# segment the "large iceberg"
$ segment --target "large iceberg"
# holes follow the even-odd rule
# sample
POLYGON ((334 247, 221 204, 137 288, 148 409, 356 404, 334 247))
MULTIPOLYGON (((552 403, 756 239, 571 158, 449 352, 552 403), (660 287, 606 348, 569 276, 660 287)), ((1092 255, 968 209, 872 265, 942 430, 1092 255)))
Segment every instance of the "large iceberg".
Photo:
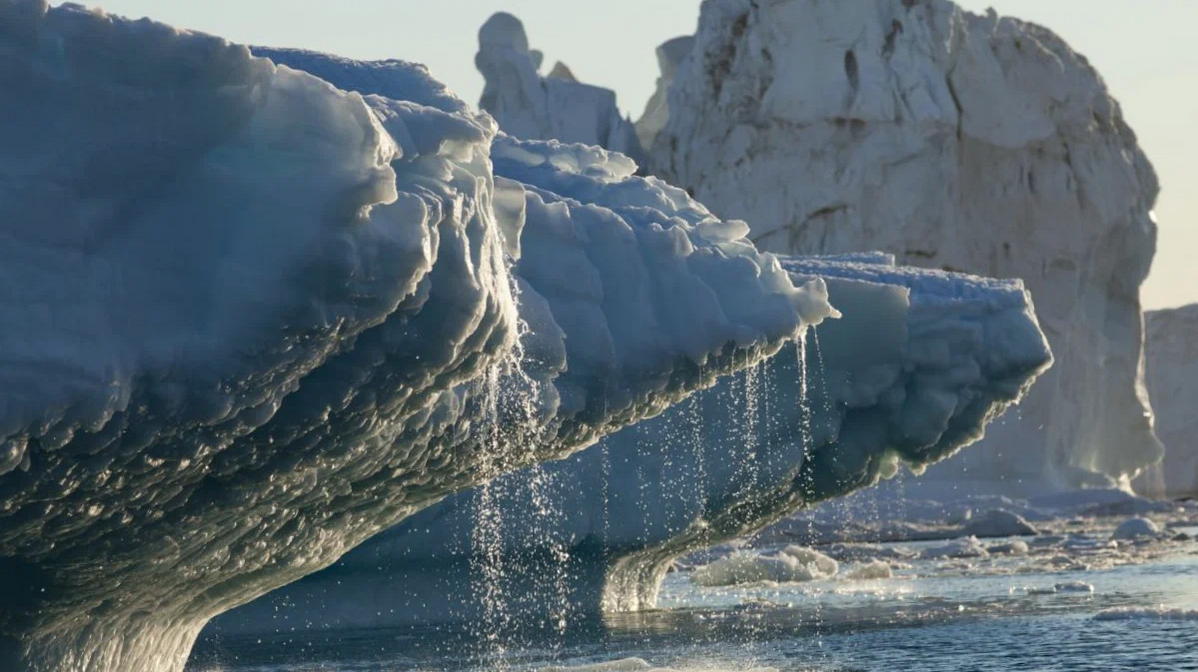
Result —
POLYGON ((1133 484, 1137 491, 1150 496, 1175 498, 1198 496, 1198 381, 1198 304, 1184 307, 1147 312, 1145 316, 1146 326, 1146 380, 1156 419, 1156 430, 1165 447, 1163 462, 1151 466, 1133 484))
POLYGON ((0 332, 0 669, 16 672, 169 672, 181 669, 197 634, 209 618, 326 566, 356 545, 445 496, 538 460, 563 457, 610 432, 658 413, 723 374, 755 365, 833 312, 819 278, 796 286, 776 258, 756 252, 742 223, 719 221, 680 190, 633 176, 630 160, 587 147, 522 142, 499 135, 491 116, 474 112, 415 65, 390 62, 388 98, 350 93, 217 38, 42 0, 0 0, 0 221, 5 237, 0 332))
POLYGON ((531 49, 522 23, 511 14, 500 12, 493 15, 479 30, 479 49, 474 62, 486 81, 479 107, 493 115, 503 132, 525 139, 556 140, 602 147, 625 154, 641 164, 646 158, 633 123, 621 115, 614 91, 578 82, 568 68, 559 62, 546 77, 539 74, 543 58, 542 52, 531 49))
POLYGON ((359 629, 420 622, 480 622, 499 600, 509 624, 555 624, 565 617, 654 608, 660 583, 677 557, 754 532, 799 509, 865 487, 895 473, 901 462, 917 470, 980 438, 984 427, 1020 396, 1051 358, 1025 291, 1018 281, 994 281, 933 271, 894 268, 892 258, 858 255, 840 259, 787 259, 782 262, 799 284, 814 276, 825 277, 833 303, 844 308, 845 318, 824 323, 791 352, 725 381, 662 415, 608 437, 597 446, 563 461, 507 475, 483 489, 451 497, 363 545, 330 568, 216 619, 212 635, 359 629), (502 531, 496 538, 478 539, 480 521, 493 521, 502 531))
POLYGON ((1154 255, 1156 231, 1152 210, 1158 191, 1157 177, 1100 76, 1088 62, 1047 29, 1011 18, 971 14, 944 0, 707 0, 690 53, 662 77, 668 89, 667 122, 661 129, 661 109, 646 119, 643 137, 652 137, 650 172, 687 189, 721 217, 746 219, 760 248, 780 253, 841 253, 869 248, 894 252, 900 263, 1023 279, 1035 300, 1040 320, 1059 360, 1015 418, 994 428, 980 447, 933 471, 958 483, 968 477, 1028 489, 1120 482, 1161 457, 1143 384, 1140 288, 1154 255))

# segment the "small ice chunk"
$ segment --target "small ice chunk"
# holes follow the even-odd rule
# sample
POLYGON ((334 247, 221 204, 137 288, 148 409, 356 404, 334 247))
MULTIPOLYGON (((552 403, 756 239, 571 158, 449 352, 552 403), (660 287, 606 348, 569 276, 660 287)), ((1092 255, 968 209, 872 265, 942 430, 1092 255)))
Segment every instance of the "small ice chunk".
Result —
POLYGON ((633 657, 599 663, 582 664, 575 666, 555 666, 542 668, 541 672, 637 672, 651 670, 652 666, 644 659, 633 657))
POLYGON ((888 563, 878 560, 873 560, 871 562, 859 565, 854 568, 846 574, 846 578, 853 580, 876 580, 889 579, 893 577, 893 571, 891 567, 888 563))
POLYGON ((1116 528, 1112 535, 1112 539, 1121 540, 1133 540, 1141 538, 1158 536, 1160 533, 1160 528, 1152 521, 1146 518, 1132 518, 1125 521, 1116 528))
POLYGON ((1103 610, 1094 616, 1094 620, 1101 621, 1144 620, 1198 620, 1198 610, 1169 607, 1163 605, 1156 607, 1120 607, 1103 610))
POLYGON ((1094 585, 1081 581, 1070 581, 1068 582, 1059 582, 1050 587, 1031 588, 1027 591, 1029 595, 1051 595, 1065 593, 1094 593, 1094 585))
POLYGON ((1021 540, 1014 540, 1010 542, 990 545, 987 549, 990 554, 997 555, 1027 555, 1030 550, 1029 544, 1021 540))
POLYGON ((1003 509, 994 509, 973 517, 963 526, 962 533, 969 536, 984 538, 1019 536, 1032 536, 1037 535, 1039 531, 1025 519, 1019 515, 1003 509))
POLYGON ((932 547, 924 550, 920 556, 924 559, 971 558, 988 557, 989 551, 973 536, 965 538, 954 540, 942 546, 932 547))

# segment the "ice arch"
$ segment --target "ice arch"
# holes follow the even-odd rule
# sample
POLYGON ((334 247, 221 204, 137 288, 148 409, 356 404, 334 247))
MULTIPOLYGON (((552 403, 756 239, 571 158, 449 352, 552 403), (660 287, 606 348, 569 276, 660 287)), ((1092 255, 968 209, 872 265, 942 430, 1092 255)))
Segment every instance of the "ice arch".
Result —
POLYGON ((817 275, 828 279, 831 300, 844 308, 845 318, 819 326, 819 359, 812 339, 805 359, 793 351, 716 386, 654 419, 609 436, 598 446, 559 462, 510 474, 490 486, 485 498, 477 490, 456 495, 420 513, 347 555, 333 567, 225 615, 214 623, 214 633, 242 634, 370 628, 422 622, 477 622, 492 595, 478 591, 479 567, 486 561, 471 540, 481 505, 498 508, 502 529, 501 582, 507 617, 522 624, 553 623, 564 617, 653 608, 661 580, 676 557, 753 532, 804 507, 869 486, 904 463, 917 469, 942 459, 981 437, 986 424, 1019 398, 1051 358, 1021 283, 894 267, 892 259, 875 254, 838 259, 784 259, 796 282, 817 275))

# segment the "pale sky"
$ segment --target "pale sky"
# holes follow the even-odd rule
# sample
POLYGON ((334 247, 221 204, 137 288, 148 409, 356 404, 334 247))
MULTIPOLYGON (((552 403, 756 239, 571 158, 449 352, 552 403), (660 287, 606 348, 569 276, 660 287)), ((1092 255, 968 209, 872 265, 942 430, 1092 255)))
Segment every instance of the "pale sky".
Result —
MULTIPOLYGON (((666 39, 695 31, 700 0, 83 0, 114 13, 135 17, 148 16, 174 25, 209 32, 242 43, 310 48, 357 58, 400 58, 424 63, 463 98, 476 104, 483 80, 473 67, 477 30, 494 11, 508 11, 523 19, 533 47, 545 52, 546 68, 556 60, 565 61, 581 81, 616 89, 622 108, 638 117, 654 86, 657 70, 654 48, 666 39)), ((1155 308, 1198 302, 1198 234, 1191 225, 1193 212, 1198 208, 1198 102, 1198 52, 1191 37, 1198 26, 1198 0, 958 0, 965 8, 980 12, 992 5, 998 12, 1047 25, 1093 62, 1123 106, 1126 117, 1159 173, 1163 189, 1157 210, 1160 227, 1158 254, 1143 294, 1146 307, 1155 308)))

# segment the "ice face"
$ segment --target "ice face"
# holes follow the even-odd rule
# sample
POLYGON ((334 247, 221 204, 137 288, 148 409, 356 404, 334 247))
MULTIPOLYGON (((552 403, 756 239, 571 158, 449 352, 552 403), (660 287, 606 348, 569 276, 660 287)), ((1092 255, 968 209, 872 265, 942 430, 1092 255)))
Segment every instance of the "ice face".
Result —
MULTIPOLYGON (((442 497, 533 461, 562 457, 625 425, 656 414, 725 373, 756 364, 832 312, 821 279, 796 286, 775 259, 743 240, 743 224, 721 222, 678 190, 630 176, 628 160, 598 150, 497 138, 493 119, 470 110, 420 67, 392 61, 361 77, 386 84, 386 97, 347 93, 312 75, 251 56, 247 48, 147 21, 132 22, 70 5, 51 9, 41 0, 0 2, 0 141, 7 162, 0 178, 0 219, 7 237, 0 344, 0 668, 22 672, 177 671, 207 618, 327 565, 360 542, 442 497), (523 171, 526 184, 494 174, 493 162, 523 171)), ((306 56, 331 68, 363 74, 338 58, 306 56)))
POLYGON ((1160 458, 1142 378, 1143 335, 1139 289, 1154 256, 1156 225, 1151 213, 1159 188, 1155 173, 1098 72, 1052 31, 1016 19, 965 12, 951 2, 714 0, 704 3, 693 46, 672 78, 666 108, 647 115, 639 124, 652 138, 650 172, 691 191, 718 215, 750 222, 752 239, 765 250, 788 254, 835 253, 877 248, 895 253, 900 263, 1025 280, 1059 360, 1019 415, 993 430, 980 447, 928 473, 946 482, 1005 491, 1020 482, 1031 489, 1110 486, 1160 458))
MULTIPOLYGON (((1050 358, 1026 294, 1018 282, 988 280, 939 272, 897 268, 886 255, 861 254, 835 258, 781 259, 797 283, 816 276, 826 279, 832 302, 845 308, 844 317, 812 329, 802 351, 794 347, 758 369, 728 380, 655 418, 605 438, 598 446, 568 459, 504 477, 491 486, 486 500, 476 491, 448 498, 346 556, 338 565, 219 618, 214 633, 235 634, 288 631, 294 628, 348 629, 445 620, 474 622, 482 615, 483 597, 472 587, 475 524, 484 505, 497 511, 504 527, 499 547, 511 617, 545 621, 551 613, 588 614, 653 607, 663 577, 677 557, 748 534, 801 508, 869 486, 904 462, 918 469, 979 438, 985 426, 1022 392, 1050 358), (419 613, 398 607, 420 604, 419 613)), ((495 170, 515 176, 517 168, 497 158, 495 170)))
POLYGON ((1147 336, 1145 345, 1146 381, 1155 416, 1156 431, 1166 448, 1162 463, 1153 465, 1133 484, 1138 492, 1154 497, 1178 498, 1198 495, 1198 446, 1195 442, 1194 413, 1195 386, 1198 381, 1198 361, 1193 356, 1198 337, 1198 304, 1174 309, 1152 311, 1145 314, 1147 336))

